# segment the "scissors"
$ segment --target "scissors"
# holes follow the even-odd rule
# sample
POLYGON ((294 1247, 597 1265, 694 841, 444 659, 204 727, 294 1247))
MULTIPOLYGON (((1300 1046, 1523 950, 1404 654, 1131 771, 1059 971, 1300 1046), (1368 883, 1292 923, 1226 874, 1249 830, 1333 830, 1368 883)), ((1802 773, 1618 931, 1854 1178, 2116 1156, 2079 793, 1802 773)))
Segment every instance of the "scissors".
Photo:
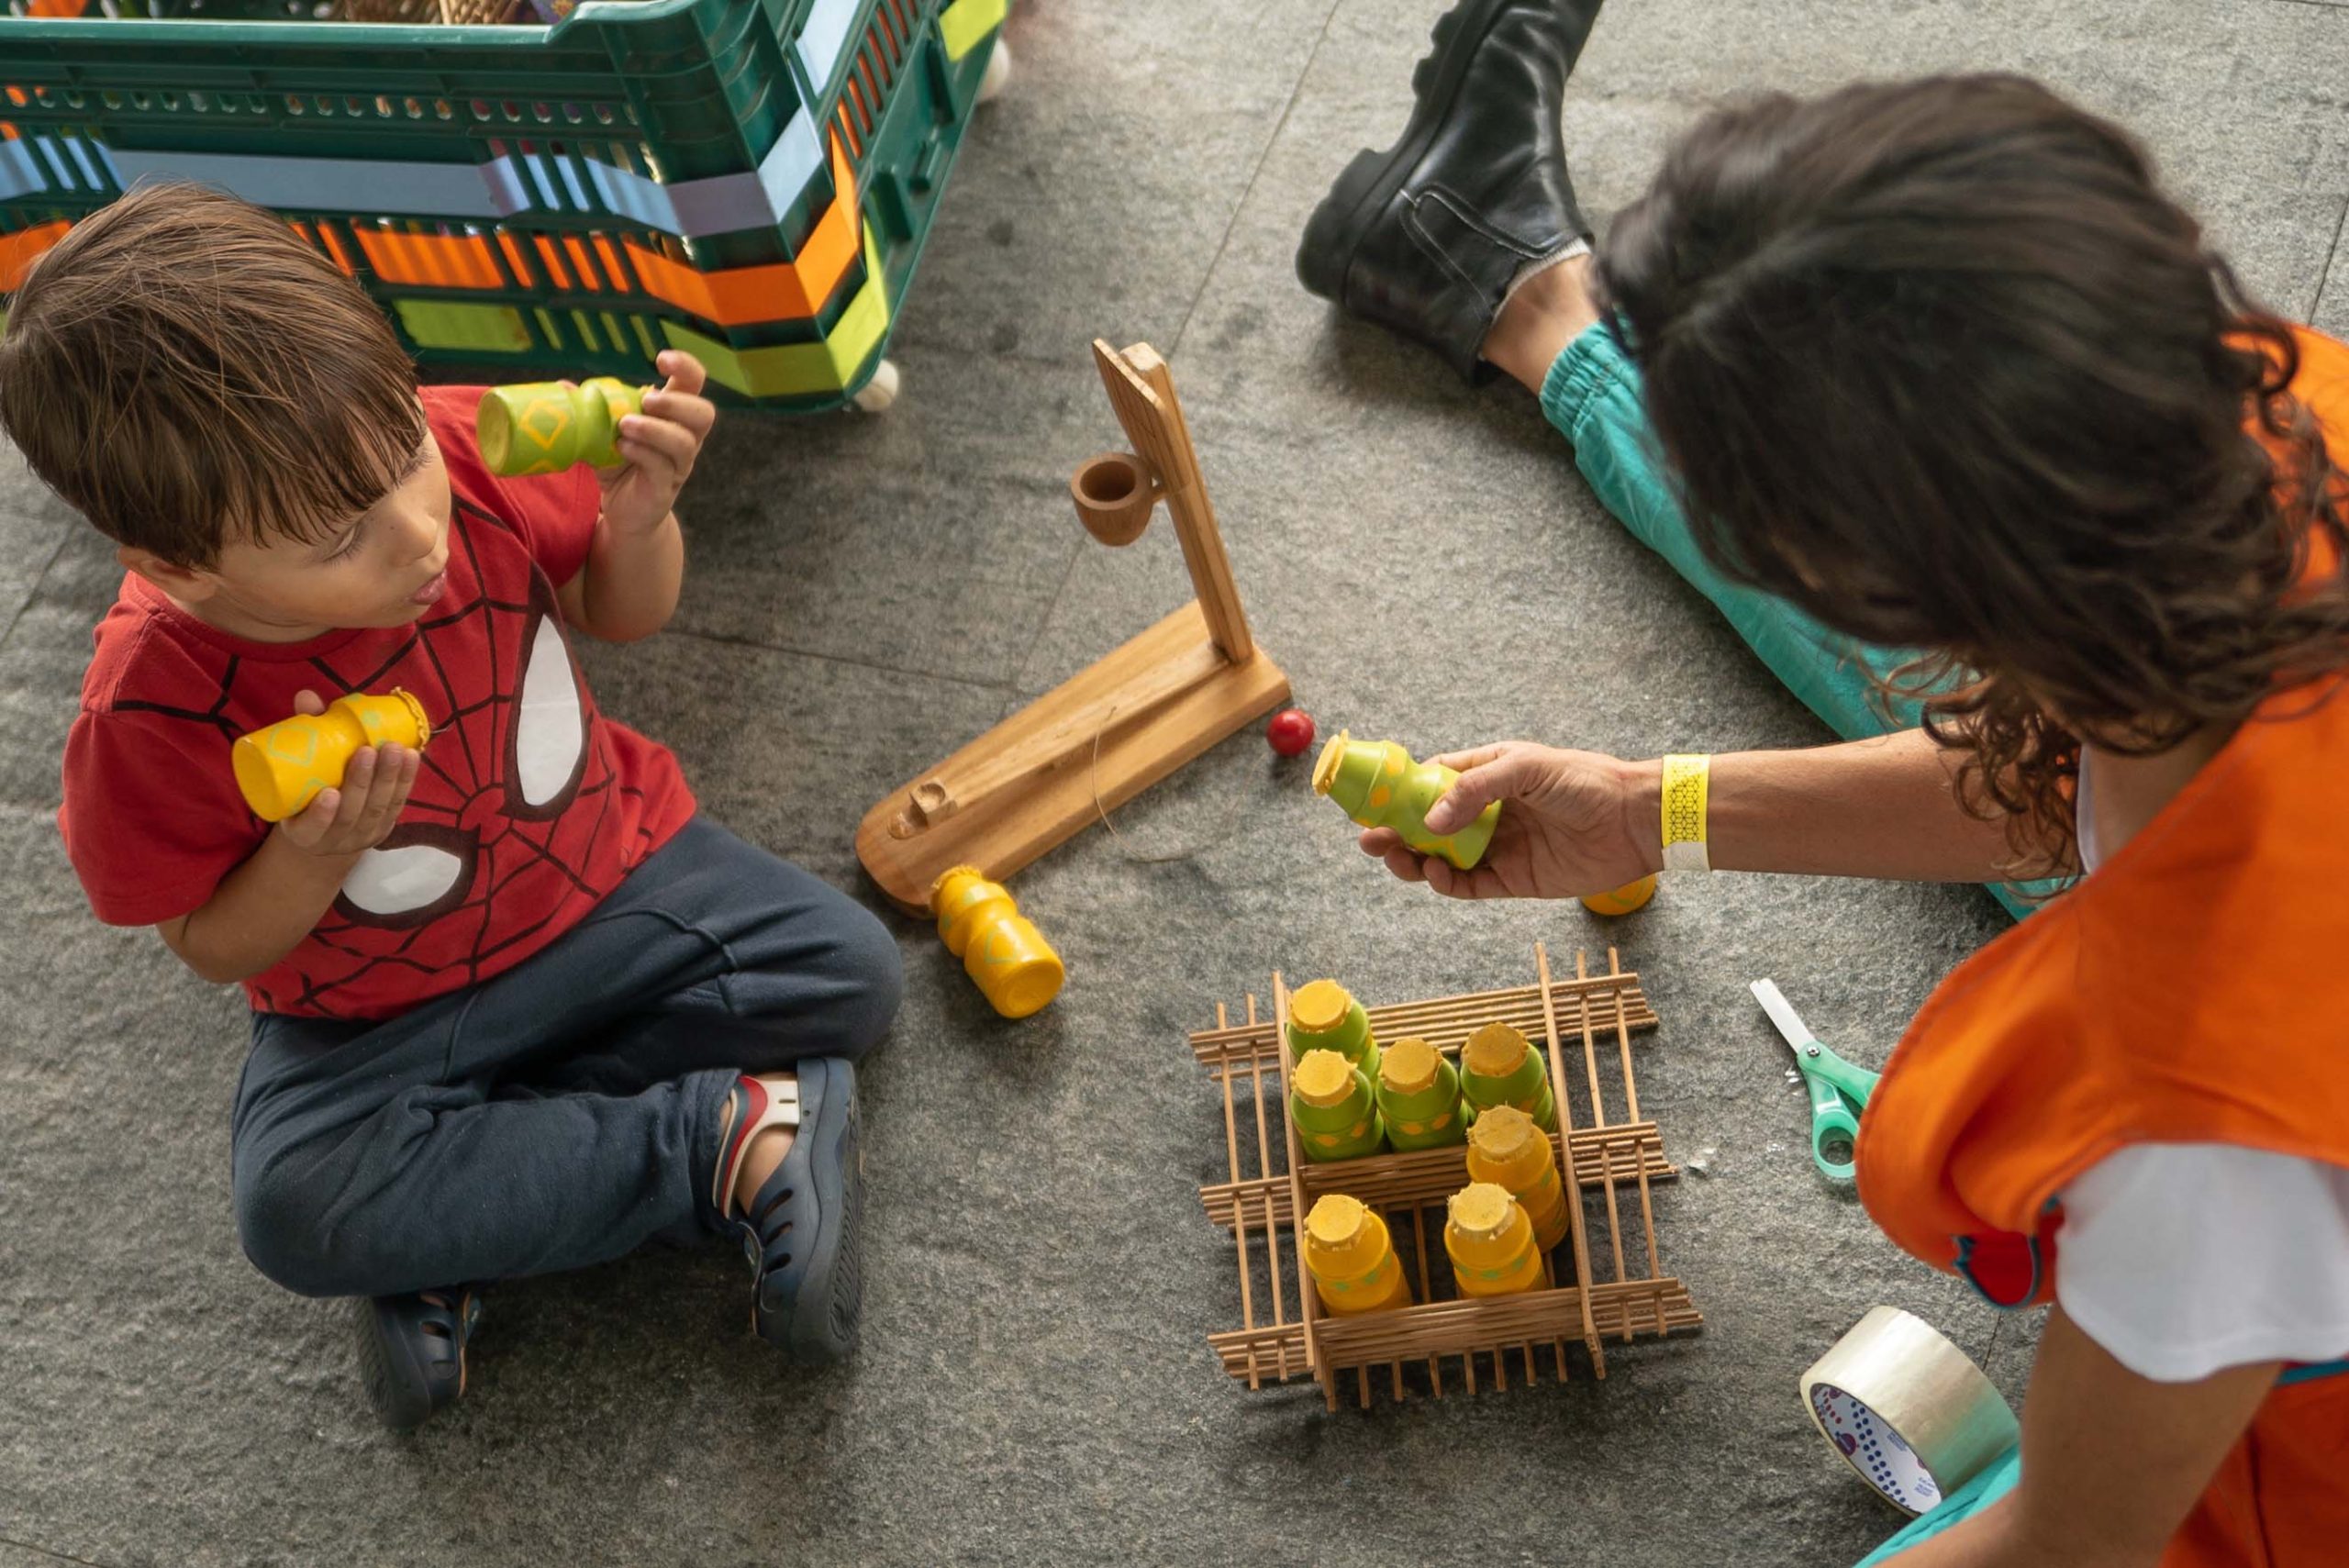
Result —
POLYGON ((1771 979, 1752 982, 1750 989, 1797 1055, 1797 1063, 1812 1100, 1811 1137, 1813 1160, 1820 1171, 1831 1180, 1846 1183, 1854 1178, 1854 1151, 1860 1114, 1881 1075, 1842 1060, 1812 1034, 1771 979))

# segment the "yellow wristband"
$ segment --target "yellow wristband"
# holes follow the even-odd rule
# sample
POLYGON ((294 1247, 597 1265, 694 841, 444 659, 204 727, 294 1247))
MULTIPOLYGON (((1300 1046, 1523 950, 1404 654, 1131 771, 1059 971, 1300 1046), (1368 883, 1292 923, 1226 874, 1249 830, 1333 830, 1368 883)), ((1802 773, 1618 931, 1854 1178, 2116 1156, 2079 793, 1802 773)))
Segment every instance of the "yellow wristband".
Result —
POLYGON ((1710 758, 1707 755, 1667 755, 1663 762, 1661 798, 1661 830, 1664 869, 1672 871, 1710 871, 1707 837, 1707 809, 1710 758))

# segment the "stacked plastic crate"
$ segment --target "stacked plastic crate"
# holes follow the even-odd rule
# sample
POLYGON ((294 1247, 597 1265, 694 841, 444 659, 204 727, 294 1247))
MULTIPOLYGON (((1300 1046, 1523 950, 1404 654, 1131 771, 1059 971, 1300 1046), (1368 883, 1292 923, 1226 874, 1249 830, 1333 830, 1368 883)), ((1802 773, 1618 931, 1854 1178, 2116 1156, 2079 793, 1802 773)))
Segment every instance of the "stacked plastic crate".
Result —
POLYGON ((662 347, 693 350, 731 401, 783 409, 831 408, 868 392, 996 43, 1008 0, 588 0, 555 27, 404 27, 297 19, 313 9, 279 0, 158 1, 164 17, 0 20, 0 294, 72 226, 143 178, 197 179, 273 208, 383 304, 419 359, 506 376, 609 374, 641 379, 662 347))

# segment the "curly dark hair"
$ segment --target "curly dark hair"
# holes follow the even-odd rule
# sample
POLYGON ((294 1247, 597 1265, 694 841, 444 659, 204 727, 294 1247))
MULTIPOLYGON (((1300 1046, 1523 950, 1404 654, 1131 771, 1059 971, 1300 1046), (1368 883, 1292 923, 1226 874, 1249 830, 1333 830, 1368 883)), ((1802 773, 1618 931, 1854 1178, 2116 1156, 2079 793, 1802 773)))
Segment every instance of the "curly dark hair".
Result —
POLYGON ((2019 77, 1982 75, 1854 85, 1808 102, 1778 95, 1711 115, 1679 139, 1648 194, 1616 217, 1597 259, 1598 293, 1643 371, 1648 407, 1705 555, 1725 573, 1785 599, 1854 639, 1920 651, 1894 688, 1923 699, 1926 726, 1943 744, 1971 751, 1959 777, 1968 808, 2008 817, 2018 857, 2068 864, 2076 847, 2071 801, 2081 740, 2134 754, 2159 752, 2208 726, 2239 726, 2269 694, 2349 664, 2349 528, 2321 429, 2290 391, 2300 352, 2288 323, 2252 302, 2191 217, 2159 190, 2143 150, 2122 129, 2019 77))

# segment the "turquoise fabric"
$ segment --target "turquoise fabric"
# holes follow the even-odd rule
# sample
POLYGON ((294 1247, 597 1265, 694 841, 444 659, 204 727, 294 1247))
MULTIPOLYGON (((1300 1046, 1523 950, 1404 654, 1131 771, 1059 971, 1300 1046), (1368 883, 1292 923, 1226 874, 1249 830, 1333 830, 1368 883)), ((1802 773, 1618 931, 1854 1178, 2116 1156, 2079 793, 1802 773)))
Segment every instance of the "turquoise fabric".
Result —
MULTIPOLYGON (((1557 358, 1545 376, 1540 400, 1546 417, 1573 445, 1578 467, 1608 510, 1709 599, 1780 681, 1837 734, 1850 740, 1915 726, 1920 710, 1913 697, 1886 703, 1876 682, 1912 658, 1910 652, 1860 643, 1829 629, 1783 600, 1728 580, 1706 561, 1693 537, 1647 420, 1637 367, 1612 333, 1598 326, 1582 332, 1557 358)), ((1988 889, 2019 918, 2034 906, 2009 887, 1988 889)))
POLYGON ((1911 1521, 1857 1564, 1854 1568, 1876 1568, 1973 1515, 2013 1489, 2020 1476, 2020 1450, 2010 1447, 1983 1472, 1946 1497, 1932 1510, 1911 1521))

